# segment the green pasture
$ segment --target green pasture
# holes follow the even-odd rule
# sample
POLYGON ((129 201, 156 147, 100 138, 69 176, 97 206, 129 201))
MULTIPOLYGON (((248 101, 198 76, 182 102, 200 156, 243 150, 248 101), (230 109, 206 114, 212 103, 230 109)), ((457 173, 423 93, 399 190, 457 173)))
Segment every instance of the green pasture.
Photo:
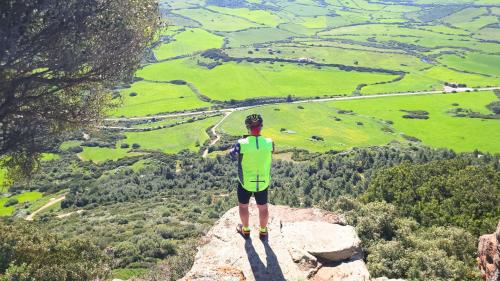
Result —
POLYGON ((214 48, 219 48, 223 45, 224 38, 211 33, 202 29, 197 28, 193 29, 189 29, 173 37, 173 41, 162 43, 154 49, 154 53, 157 59, 160 60, 178 56, 192 54, 204 50, 214 48))
POLYGON ((500 76, 500 55, 488 55, 477 53, 468 53, 464 56, 452 55, 447 55, 440 57, 439 61, 444 64, 451 68, 460 70, 465 71, 490 75, 500 76))
POLYGON ((229 41, 229 47, 236 47, 255 44, 260 43, 264 43, 269 42, 278 41, 297 36, 297 34, 277 28, 266 27, 264 28, 256 28, 233 32, 227 33, 225 34, 229 41))
POLYGON ((340 108, 353 111, 361 115, 374 117, 381 120, 390 120, 394 122, 393 127, 396 131, 419 138, 426 145, 434 147, 444 147, 453 149, 457 151, 472 151, 476 149, 487 152, 496 153, 500 152, 500 120, 454 117, 447 112, 456 107, 469 109, 486 114, 490 113, 485 106, 497 98, 492 92, 471 92, 469 93, 447 94, 437 94, 421 96, 389 97, 362 100, 342 101, 332 102, 331 105, 340 108), (406 114, 400 110, 424 110, 429 112, 429 120, 406 119, 401 117, 406 114), (459 106, 452 106, 455 102, 459 106))
POLYGON ((23 203, 28 202, 32 202, 37 200, 43 197, 43 194, 39 192, 27 192, 20 194, 9 197, 0 197, 0 217, 3 216, 11 216, 14 211, 16 207, 23 203), (18 200, 18 204, 13 206, 5 207, 4 204, 10 199, 16 199, 18 200))
POLYGON ((401 139, 397 134, 387 133, 381 130, 385 125, 381 122, 370 117, 358 115, 342 114, 337 112, 338 108, 331 104, 319 103, 309 103, 305 104, 286 104, 260 107, 244 111, 235 112, 228 117, 220 127, 220 131, 232 135, 240 136, 246 133, 244 122, 246 116, 253 113, 260 113, 263 117, 264 121, 263 136, 272 137, 278 150, 293 148, 302 148, 314 151, 343 150, 359 146, 384 145, 394 139, 401 139), (322 137, 324 141, 313 140, 312 136, 322 137), (298 109, 300 105, 304 109, 298 109), (363 125, 357 125, 359 121, 363 125))
POLYGON ((67 141, 63 142, 60 146, 60 149, 64 151, 68 150, 68 149, 73 147, 80 146, 81 142, 82 141, 73 140, 71 141, 67 141))
POLYGON ((263 135, 271 137, 275 140, 277 147, 281 149, 296 147, 314 151, 343 150, 348 148, 375 145, 382 145, 394 140, 402 141, 401 133, 421 139, 423 144, 435 147, 444 147, 453 149, 457 151, 472 151, 477 148, 482 151, 496 153, 500 152, 500 120, 453 117, 448 111, 457 107, 465 108, 482 113, 489 113, 485 106, 497 98, 492 92, 473 92, 456 94, 437 94, 421 96, 385 97, 360 100, 338 101, 323 103, 289 104, 266 106, 231 114, 220 127, 220 131, 233 135, 242 135, 246 132, 243 124, 245 116, 252 113, 261 113, 264 119, 263 135), (429 120, 406 119, 401 116, 407 114, 400 110, 424 110, 429 112, 429 120), (325 141, 313 141, 309 139, 314 135, 323 137, 325 141), (337 113, 341 109, 354 111, 354 115, 337 113), (387 133, 381 130, 385 126, 393 129, 395 133, 387 133), (392 121, 394 125, 386 125, 388 120, 392 121), (340 118, 342 121, 335 121, 335 117, 340 118), (362 122, 363 126, 357 125, 357 122, 362 122), (299 104, 305 109, 298 109, 299 104), (452 106, 456 102, 459 106, 452 106))
POLYGON ((312 66, 301 66, 289 63, 241 63, 229 62, 209 70, 196 65, 196 59, 183 59, 150 65, 139 71, 137 75, 146 79, 168 81, 176 79, 186 80, 192 83, 205 95, 216 100, 228 100, 232 99, 239 100, 258 97, 271 97, 292 95, 306 97, 343 94, 350 95, 360 83, 371 84, 384 81, 390 81, 397 77, 396 75, 350 71, 344 71, 330 67, 319 69, 312 66))
POLYGON ((202 25, 204 29, 216 31, 234 31, 261 26, 258 24, 242 18, 224 14, 219 13, 205 9, 182 9, 180 10, 175 10, 174 13, 182 15, 198 22, 202 25))
POLYGON ((284 22, 279 16, 269 11, 261 10, 251 10, 247 8, 232 8, 213 6, 208 6, 208 9, 224 14, 230 15, 245 19, 255 23, 264 25, 272 27, 275 27, 284 22))
POLYGON ((7 169, 3 168, 0 168, 0 193, 8 192, 7 187, 5 182, 7 174, 7 169))
POLYGON ((380 51, 348 49, 344 47, 335 47, 331 44, 326 44, 316 43, 315 46, 294 46, 294 44, 282 44, 277 47, 269 48, 274 51, 270 53, 267 48, 262 48, 258 51, 252 50, 252 54, 242 52, 242 49, 228 50, 228 54, 232 54, 247 57, 275 58, 277 54, 276 52, 279 51, 279 56, 284 58, 297 60, 305 58, 310 59, 318 63, 329 64, 327 63, 354 66, 360 66, 374 68, 378 68, 390 70, 419 70, 430 66, 430 64, 424 63, 417 57, 404 54, 380 51))
POLYGON ((293 3, 293 2, 283 7, 284 11, 289 12, 298 16, 317 16, 326 15, 330 12, 329 10, 322 7, 320 7, 315 3, 313 2, 309 4, 311 5, 306 5, 298 3, 293 3))
POLYGON ((500 85, 500 77, 487 77, 482 75, 465 73, 457 71, 452 70, 441 66, 436 66, 422 72, 422 74, 429 77, 442 81, 464 83, 471 87, 480 87, 493 86, 500 85))
POLYGON ((408 92, 425 91, 429 91, 442 90, 444 86, 444 82, 435 79, 430 76, 425 76, 417 72, 413 73, 406 74, 402 80, 394 82, 382 84, 372 85, 367 86, 362 88, 361 94, 382 94, 397 93, 408 92))
MULTIPOLYGON (((122 158, 136 156, 142 153, 132 152, 130 148, 126 149, 118 148, 121 146, 117 144, 117 148, 97 147, 83 147, 83 152, 78 154, 79 158, 85 161, 92 161, 96 163, 104 162, 110 160, 115 161, 122 158)), ((133 143, 129 144, 132 145, 133 143)))
POLYGON ((139 278, 145 276, 151 270, 144 268, 116 268, 118 269, 113 269, 111 274, 114 279, 128 280, 134 278, 139 278))
POLYGON ((453 25, 456 26, 465 30, 472 31, 477 31, 486 26, 493 24, 498 24, 499 22, 497 16, 482 16, 480 17, 469 22, 467 22, 457 23, 453 25))
MULTIPOLYGON (((500 42, 500 28, 496 28, 490 27, 492 28, 484 28, 475 33, 474 36, 476 38, 484 40, 494 40, 498 42, 500 42)), ((499 47, 500 43, 488 43, 490 44, 494 44, 499 47)), ((496 49, 497 51, 498 53, 498 49, 496 49)))
POLYGON ((28 208, 29 213, 30 212, 33 212, 39 209, 48 203, 52 200, 53 200, 60 197, 62 195, 68 191, 69 190, 65 189, 60 191, 55 194, 48 195, 33 201, 32 202, 28 208))
MULTIPOLYGON (((151 150, 158 150, 167 153, 176 153, 184 149, 189 149, 195 151, 199 149, 198 145, 202 145, 209 137, 206 131, 209 127, 216 124, 222 117, 212 117, 206 119, 169 128, 144 132, 129 132, 125 133, 126 139, 122 140, 117 146, 120 146, 121 143, 126 143, 132 146, 132 144, 136 143, 140 145, 140 149, 151 150)), ((117 155, 122 157, 124 155, 117 155)))
POLYGON ((57 154, 53 153, 43 153, 41 159, 43 161, 47 161, 56 160, 60 158, 61 157, 57 154))
POLYGON ((131 85, 131 87, 121 91, 123 104, 118 108, 111 111, 109 115, 116 116, 124 116, 128 117, 135 116, 143 116, 160 113, 170 112, 193 109, 207 107, 211 106, 211 104, 200 100, 187 85, 175 85, 167 83, 163 83, 140 81, 131 85), (131 96, 131 93, 136 93, 136 96, 131 96))
POLYGON ((472 21, 476 18, 488 12, 486 8, 481 8, 471 7, 459 11, 441 19, 441 21, 454 25, 461 24, 472 21))

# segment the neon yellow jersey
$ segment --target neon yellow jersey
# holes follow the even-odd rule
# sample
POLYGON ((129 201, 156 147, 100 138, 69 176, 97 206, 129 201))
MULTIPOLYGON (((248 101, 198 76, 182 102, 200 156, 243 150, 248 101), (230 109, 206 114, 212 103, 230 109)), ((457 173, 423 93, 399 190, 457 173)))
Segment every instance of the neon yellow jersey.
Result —
POLYGON ((240 155, 238 169, 239 180, 243 188, 251 192, 255 192, 262 191, 268 188, 271 178, 270 174, 272 161, 272 153, 274 148, 272 139, 259 136, 249 136, 238 141, 240 147, 240 155))

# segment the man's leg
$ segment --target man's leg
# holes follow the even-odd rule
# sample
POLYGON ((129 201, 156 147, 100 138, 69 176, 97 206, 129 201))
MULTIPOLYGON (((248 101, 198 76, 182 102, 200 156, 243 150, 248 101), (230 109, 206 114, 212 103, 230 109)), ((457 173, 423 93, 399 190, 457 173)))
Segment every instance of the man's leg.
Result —
POLYGON ((243 188, 239 183, 237 191, 239 206, 239 213, 242 224, 244 229, 248 229, 249 227, 249 211, 248 209, 250 197, 251 197, 252 193, 247 191, 243 189, 243 188))
POLYGON ((262 205, 257 205, 259 212, 259 217, 260 225, 261 229, 265 229, 267 227, 269 216, 268 208, 268 204, 267 203, 262 205))
POLYGON ((242 224, 244 228, 248 228, 249 226, 249 215, 248 204, 245 204, 239 203, 239 213, 242 224))
POLYGON ((258 192, 255 193, 255 197, 257 205, 259 212, 259 217, 261 231, 267 228, 268 221, 269 217, 268 204, 268 191, 266 188, 266 190, 258 192))

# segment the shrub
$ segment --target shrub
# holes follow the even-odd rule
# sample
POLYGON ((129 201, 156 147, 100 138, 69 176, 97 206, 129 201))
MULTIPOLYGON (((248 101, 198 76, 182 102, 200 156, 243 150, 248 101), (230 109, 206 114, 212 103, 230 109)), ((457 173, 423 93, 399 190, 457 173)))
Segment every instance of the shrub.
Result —
POLYGON ((14 198, 9 198, 11 199, 8 199, 4 205, 4 207, 8 207, 13 206, 19 203, 18 199, 14 198))
POLYGON ((123 143, 119 146, 123 149, 126 149, 130 147, 129 144, 125 143, 123 143))
POLYGON ((67 150, 73 153, 79 153, 83 152, 83 148, 80 146, 74 146, 76 147, 71 147, 67 150))
POLYGON ((139 149, 141 147, 140 144, 134 143, 133 145, 132 143, 132 148, 135 149, 139 149))
POLYGON ((131 92, 129 95, 129 96, 134 97, 138 95, 136 92, 131 92))

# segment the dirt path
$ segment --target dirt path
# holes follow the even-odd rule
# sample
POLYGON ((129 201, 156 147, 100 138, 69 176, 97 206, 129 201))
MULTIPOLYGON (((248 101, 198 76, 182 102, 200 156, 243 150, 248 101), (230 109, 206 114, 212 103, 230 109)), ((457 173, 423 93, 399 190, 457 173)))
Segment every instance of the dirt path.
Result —
POLYGON ((203 153, 203 158, 205 158, 208 156, 209 152, 209 148, 215 145, 221 138, 221 136, 217 133, 217 129, 230 114, 236 110, 232 110, 228 112, 225 112, 225 116, 211 129, 212 134, 215 136, 215 139, 213 139, 203 153))
POLYGON ((63 214, 57 215, 57 218, 61 219, 64 218, 71 216, 71 215, 77 213, 75 214, 80 214, 84 211, 83 210, 80 210, 76 211, 63 214))
POLYGON ((25 220, 29 221, 33 221, 34 217, 41 212, 46 209, 64 200, 66 195, 63 195, 57 198, 51 198, 49 202, 26 217, 25 220))
MULTIPOLYGON (((201 111, 178 113, 140 117, 120 118, 108 118, 104 121, 122 121, 145 120, 168 118, 200 115, 214 113, 231 113, 231 112, 249 109, 261 106, 276 104, 281 104, 279 103, 271 102, 258 105, 215 110, 201 111)), ((398 96, 413 96, 420 95, 441 94, 445 91, 442 90, 438 91, 412 92, 388 94, 382 94, 359 96, 340 97, 316 99, 309 99, 291 102, 295 104, 302 103, 312 103, 336 101, 349 100, 367 99, 398 96)), ((454 88, 446 89, 446 92, 457 91, 455 92, 478 91, 500 90, 500 87, 490 87, 488 88, 460 88, 456 89, 454 88)), ((122 127, 111 127, 119 130, 122 127)))

